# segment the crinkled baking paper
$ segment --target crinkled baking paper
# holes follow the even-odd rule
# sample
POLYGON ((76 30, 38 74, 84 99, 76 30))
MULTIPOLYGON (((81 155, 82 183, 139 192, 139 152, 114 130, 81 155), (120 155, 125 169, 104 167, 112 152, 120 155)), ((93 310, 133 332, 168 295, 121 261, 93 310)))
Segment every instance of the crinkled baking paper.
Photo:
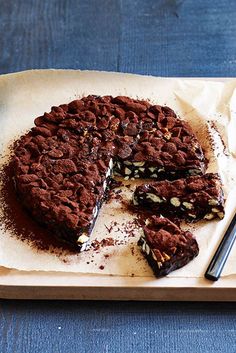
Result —
MULTIPOLYGON (((190 123, 206 152, 209 161, 208 171, 220 173, 223 181, 226 198, 226 214, 224 219, 220 221, 201 222, 191 226, 187 226, 195 235, 199 244, 200 250, 199 256, 183 268, 171 273, 169 277, 202 277, 215 250, 236 210, 236 79, 221 80, 165 78, 106 72, 63 70, 37 70, 0 76, 0 90, 1 148, 3 154, 10 142, 22 134, 33 125, 34 118, 49 110, 51 106, 62 104, 89 94, 106 95, 126 95, 134 98, 147 99, 156 104, 167 105, 174 109, 178 115, 190 123)), ((127 229, 131 226, 132 216, 122 208, 122 204, 115 200, 108 204, 104 203, 91 238, 100 240, 109 237, 116 239, 120 245, 103 247, 97 252, 91 250, 77 255, 66 255, 62 258, 47 252, 37 251, 4 230, 0 230, 0 265, 9 268, 28 271, 37 270, 119 275, 120 276, 154 276, 142 256, 137 246, 137 240, 139 236, 139 229, 134 229, 135 237, 128 237, 127 229), (113 229, 109 231, 112 223, 113 229)), ((231 253, 223 272, 224 276, 236 273, 236 244, 231 253)), ((133 193, 124 187, 123 194, 128 201, 133 193)))

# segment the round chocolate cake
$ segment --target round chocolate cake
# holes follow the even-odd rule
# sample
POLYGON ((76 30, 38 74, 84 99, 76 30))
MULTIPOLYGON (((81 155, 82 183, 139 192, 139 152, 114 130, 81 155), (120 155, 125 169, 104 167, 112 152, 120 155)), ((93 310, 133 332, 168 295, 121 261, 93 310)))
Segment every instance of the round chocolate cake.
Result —
POLYGON ((77 246, 79 250, 84 250, 88 241, 98 213, 109 186, 112 175, 117 175, 129 179, 135 178, 174 179, 191 175, 201 175, 205 170, 205 159, 200 145, 190 126, 184 121, 178 118, 174 112, 166 106, 152 105, 146 101, 135 100, 124 96, 113 97, 109 96, 89 96, 58 107, 52 107, 51 111, 35 119, 35 126, 17 141, 14 148, 14 180, 19 197, 33 218, 53 231, 60 240, 68 242, 77 246))

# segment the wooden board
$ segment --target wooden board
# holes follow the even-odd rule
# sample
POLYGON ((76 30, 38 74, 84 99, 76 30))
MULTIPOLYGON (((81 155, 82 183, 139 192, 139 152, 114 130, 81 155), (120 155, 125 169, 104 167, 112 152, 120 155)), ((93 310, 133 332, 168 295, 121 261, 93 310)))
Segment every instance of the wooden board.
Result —
MULTIPOLYGON (((33 271, 31 272, 12 270, 0 267, 0 298, 17 299, 66 299, 99 300, 148 300, 171 301, 236 301, 236 275, 220 278, 218 282, 212 282, 202 278, 180 278, 182 277, 156 279, 153 277, 131 277, 119 276, 97 275, 83 275, 75 273, 49 272, 33 271)), ((229 80, 220 78, 216 80, 229 80)))
POLYGON ((171 301, 236 301, 236 275, 222 278, 217 282, 212 282, 202 278, 169 278, 155 279, 152 277, 135 277, 97 276, 74 274, 70 273, 42 272, 27 272, 5 269, 0 269, 0 298, 17 299, 63 299, 104 300, 148 300, 171 301))

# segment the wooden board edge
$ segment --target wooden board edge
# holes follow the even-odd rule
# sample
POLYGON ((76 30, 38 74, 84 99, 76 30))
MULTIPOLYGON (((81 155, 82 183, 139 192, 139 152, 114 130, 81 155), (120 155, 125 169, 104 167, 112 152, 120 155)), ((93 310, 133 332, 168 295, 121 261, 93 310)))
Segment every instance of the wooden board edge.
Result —
POLYGON ((0 276, 0 298, 5 299, 43 299, 58 300, 62 299, 69 300, 115 300, 148 301, 236 301, 236 285, 235 276, 230 276, 222 278, 216 282, 212 282, 202 278, 196 278, 166 277, 159 279, 152 277, 140 277, 104 276, 79 275, 75 273, 36 272, 28 272, 5 269, 0 276))
POLYGON ((139 288, 135 287, 84 287, 38 286, 0 286, 0 299, 22 299, 45 300, 111 300, 134 301, 229 301, 233 302, 236 301, 236 292, 235 288, 218 288, 186 287, 182 288, 170 287, 151 288, 147 287, 143 287, 139 288))

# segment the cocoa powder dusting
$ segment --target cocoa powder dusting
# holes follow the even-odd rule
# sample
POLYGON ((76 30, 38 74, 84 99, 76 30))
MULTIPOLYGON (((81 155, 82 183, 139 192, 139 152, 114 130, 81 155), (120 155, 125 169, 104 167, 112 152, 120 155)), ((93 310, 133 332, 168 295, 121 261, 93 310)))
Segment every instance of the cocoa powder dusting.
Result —
MULTIPOLYGON (((30 246, 38 251, 46 251, 61 257, 70 254, 76 254, 79 252, 69 244, 63 243, 63 245, 55 238, 52 232, 39 224, 30 216, 26 209, 22 206, 21 202, 17 196, 13 179, 13 165, 11 161, 2 167, 0 174, 2 184, 0 197, 1 205, 1 213, 0 217, 1 227, 5 230, 9 231, 11 235, 22 241, 26 242, 30 246)), ((124 234, 124 240, 117 240, 110 237, 105 238, 100 241, 95 239, 91 244, 91 248, 97 253, 101 248, 121 245, 125 243, 125 238, 135 236, 135 229, 140 226, 141 222, 137 219, 122 224, 122 230, 116 221, 112 222, 109 226, 105 226, 109 234, 114 230, 115 232, 122 231, 124 234)), ((131 208, 134 207, 130 204, 129 204, 130 212, 138 211, 131 208)), ((109 258, 109 255, 104 255, 105 258, 109 258)), ((120 193, 120 190, 113 190, 114 191, 120 193)))
MULTIPOLYGON (((15 166, 11 161, 1 169, 1 213, 0 217, 1 227, 39 251, 46 251, 51 252, 59 256, 78 253, 75 236, 74 247, 55 238, 54 232, 40 225, 32 217, 57 231, 63 229, 66 239, 70 240, 71 234, 78 229, 87 229, 93 211, 98 202, 103 196, 107 201, 114 199, 123 202, 123 210, 137 216, 135 220, 120 224, 113 222, 106 228, 110 235, 113 231, 123 233, 122 239, 116 240, 110 236, 99 241, 95 239, 91 244, 91 248, 96 252, 105 247, 127 244, 127 239, 136 237, 135 231, 142 227, 153 212, 140 209, 123 200, 122 191, 119 187, 124 186, 121 181, 107 179, 110 192, 104 195, 104 182, 110 159, 114 157, 119 160, 144 161, 155 158, 155 164, 162 166, 164 158, 166 166, 172 165, 172 154, 178 166, 191 163, 193 168, 204 169, 203 156, 200 145, 187 123, 176 119, 176 115, 170 108, 157 105, 151 106, 149 102, 134 100, 128 97, 119 96, 115 98, 108 96, 89 96, 64 105, 52 108, 50 112, 35 119, 35 126, 15 144, 13 148, 15 166), (191 151, 188 155, 186 147, 193 144, 199 146, 199 153, 193 156, 191 151), (13 177, 14 176, 18 192, 29 211, 24 208, 16 193, 13 177), (28 212, 33 211, 32 216, 28 212)), ((128 184, 125 188, 130 189, 132 185, 128 184)), ((100 265, 101 271, 105 267, 100 265)), ((133 255, 134 247, 131 251, 133 255)))
POLYGON ((17 197, 13 179, 13 166, 10 159, 10 162, 2 167, 0 171, 1 185, 0 201, 1 203, 1 211, 0 218, 1 228, 8 231, 11 235, 16 237, 22 241, 27 242, 32 247, 39 251, 47 251, 55 254, 59 256, 69 254, 76 254, 78 251, 74 249, 68 244, 63 244, 63 249, 61 243, 54 236, 52 232, 36 223, 27 212, 17 197))
POLYGON ((99 249, 105 247, 109 246, 113 246, 117 244, 117 240, 114 239, 110 237, 106 238, 105 238, 100 241, 99 242, 96 238, 91 244, 91 247, 96 251, 101 250, 99 249))
MULTIPOLYGON (((113 185, 112 189, 110 188, 109 192, 106 197, 106 203, 108 203, 112 201, 113 200, 122 200, 122 195, 121 197, 122 190, 120 189, 115 189, 116 187, 121 186, 120 181, 118 185, 114 184, 113 185)), ((112 180, 114 180, 113 178, 112 180)))
POLYGON ((225 142, 216 124, 216 122, 212 121, 208 122, 210 123, 210 127, 217 133, 219 137, 223 147, 223 152, 225 156, 229 156, 230 155, 229 153, 225 142))
MULTIPOLYGON (((165 159, 165 166, 178 169, 180 164, 202 171, 204 167, 203 155, 199 143, 187 123, 178 119, 173 110, 166 106, 152 105, 146 101, 142 101, 123 96, 98 96, 90 95, 56 107, 52 107, 50 112, 36 118, 34 122, 35 126, 18 140, 13 147, 14 157, 14 175, 17 191, 29 213, 39 222, 53 231, 49 231, 34 222, 23 209, 21 204, 16 198, 10 170, 6 171, 3 188, 3 196, 5 204, 4 208, 5 226, 12 229, 15 234, 22 240, 28 241, 40 250, 47 250, 51 247, 62 247, 53 236, 54 233, 66 240, 73 242, 77 252, 79 246, 77 240, 81 230, 90 233, 90 226, 93 219, 93 212, 98 212, 98 205, 104 197, 104 184, 108 185, 112 190, 123 184, 106 178, 111 158, 121 165, 125 162, 155 161, 155 166, 162 166, 165 159), (187 153, 187 146, 198 146, 198 153, 187 153), (177 163, 174 167, 172 159, 177 163)), ((113 194, 117 201, 121 199, 122 190, 116 190, 113 194)), ((124 232, 125 237, 135 235, 129 227, 124 232)), ((63 247, 70 251, 70 246, 64 243, 63 247)), ((124 175, 121 169, 119 175, 124 175)), ((108 228, 109 234, 113 228, 108 228)), ((119 231, 117 226, 115 231, 119 231)))

